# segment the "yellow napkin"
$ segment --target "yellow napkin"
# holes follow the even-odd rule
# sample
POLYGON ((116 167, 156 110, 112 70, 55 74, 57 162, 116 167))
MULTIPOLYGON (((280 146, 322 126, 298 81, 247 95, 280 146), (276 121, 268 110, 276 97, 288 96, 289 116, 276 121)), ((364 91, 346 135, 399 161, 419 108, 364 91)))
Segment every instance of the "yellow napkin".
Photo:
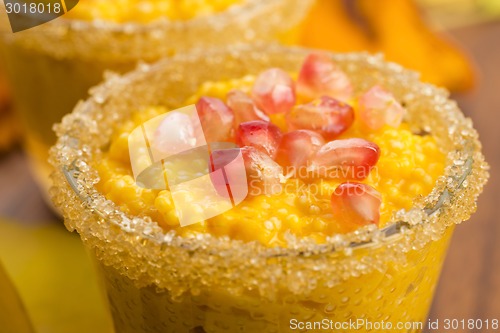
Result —
POLYGON ((3 269, 1 262, 0 263, 0 327, 3 333, 33 333, 32 326, 25 309, 18 295, 9 278, 3 269))
POLYGON ((56 224, 48 226, 35 228, 23 227, 13 222, 0 221, 0 259, 17 289, 37 333, 89 333, 112 333, 112 325, 102 296, 98 290, 98 283, 91 263, 77 235, 71 234, 60 225, 56 224))

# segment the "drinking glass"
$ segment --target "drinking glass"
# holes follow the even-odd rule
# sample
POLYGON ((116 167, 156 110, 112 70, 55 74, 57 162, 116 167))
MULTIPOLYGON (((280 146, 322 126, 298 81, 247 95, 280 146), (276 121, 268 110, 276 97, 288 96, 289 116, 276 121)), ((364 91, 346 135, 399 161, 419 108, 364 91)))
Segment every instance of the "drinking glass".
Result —
MULTIPOLYGON (((0 36, 0 46, 14 97, 16 109, 25 127, 25 144, 35 178, 43 189, 47 190, 50 184, 49 180, 50 168, 47 162, 49 147, 56 141, 51 127, 74 107, 79 100, 86 98, 89 88, 102 80, 104 71, 124 72, 133 69, 139 61, 149 62, 193 48, 205 49, 209 47, 258 41, 279 41, 286 44, 292 44, 297 40, 301 21, 307 14, 312 0, 246 0, 222 12, 186 20, 158 20, 147 23, 119 23, 59 18, 31 29, 15 33, 8 32, 7 19, 3 20, 0 36)), ((5 8, 0 3, 0 13, 5 8)))
POLYGON ((394 332, 421 332, 455 225, 467 220, 476 207, 476 200, 489 176, 476 131, 444 90, 419 81, 418 75, 380 57, 366 54, 329 54, 349 76, 358 95, 376 83, 386 86, 407 109, 406 119, 414 133, 433 136, 447 158, 445 170, 428 196, 415 198, 412 208, 395 212, 388 226, 382 229, 367 227, 348 234, 329 237, 324 245, 307 240, 290 243, 288 247, 267 247, 257 242, 244 242, 204 234, 189 238, 165 232, 150 218, 127 215, 95 189, 99 177, 92 163, 109 144, 113 125, 127 120, 135 110, 152 105, 162 105, 175 110, 207 80, 228 80, 259 72, 270 67, 279 67, 290 72, 297 72, 309 50, 278 46, 256 45, 252 47, 222 48, 217 50, 179 55, 151 66, 144 66, 124 76, 113 76, 94 90, 91 98, 81 103, 55 127, 58 141, 51 151, 51 162, 57 170, 53 177, 54 183, 51 193, 54 204, 63 212, 67 228, 78 232, 100 267, 116 331, 122 333, 181 332, 313 332, 306 325, 320 325, 326 331, 336 332, 377 331, 390 326, 394 332))

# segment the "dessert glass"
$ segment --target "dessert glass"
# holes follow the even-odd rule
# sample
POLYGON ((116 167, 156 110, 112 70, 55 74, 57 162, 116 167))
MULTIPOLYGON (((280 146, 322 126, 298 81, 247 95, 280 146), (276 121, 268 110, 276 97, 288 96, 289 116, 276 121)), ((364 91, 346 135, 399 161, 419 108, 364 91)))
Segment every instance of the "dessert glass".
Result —
POLYGON ((394 212, 392 223, 383 229, 367 227, 348 234, 330 237, 324 245, 310 240, 291 240, 287 248, 270 248, 255 242, 246 243, 205 234, 183 239, 171 232, 167 234, 150 218, 126 215, 94 188, 99 179, 93 164, 109 143, 113 124, 126 120, 134 110, 151 105, 163 105, 170 109, 178 108, 205 81, 238 78, 273 66, 295 73, 310 50, 274 46, 258 45, 253 47, 230 48, 179 55, 151 66, 143 66, 128 75, 110 77, 56 127, 58 141, 51 151, 51 162, 56 169, 51 193, 54 204, 63 212, 68 229, 77 231, 99 265, 117 332, 272 332, 315 331, 306 327, 320 323, 325 331, 348 332, 375 330, 390 324, 394 332, 420 332, 427 314, 454 226, 468 219, 476 207, 476 199, 488 177, 488 167, 484 160, 476 131, 444 90, 419 82, 418 75, 392 63, 385 62, 382 57, 365 54, 330 54, 350 77, 357 94, 377 83, 384 84, 408 109, 407 121, 415 132, 424 135, 432 134, 447 157, 446 169, 428 196, 415 198, 412 209, 394 212), (354 322, 361 326, 348 326, 354 322))
MULTIPOLYGON (((299 24, 307 14, 312 0, 246 0, 219 13, 183 21, 156 20, 150 23, 116 23, 100 21, 84 21, 62 17, 40 26, 13 34, 5 26, 0 31, 0 44, 12 88, 17 110, 25 126, 25 140, 34 175, 43 189, 48 190, 50 169, 47 161, 49 148, 56 141, 51 127, 74 108, 78 100, 86 98, 90 87, 102 81, 105 70, 124 72, 132 69, 140 61, 149 62, 193 48, 203 48, 258 41, 279 41, 286 44, 294 43, 298 37, 299 24)), ((4 5, 0 4, 0 13, 4 5)))

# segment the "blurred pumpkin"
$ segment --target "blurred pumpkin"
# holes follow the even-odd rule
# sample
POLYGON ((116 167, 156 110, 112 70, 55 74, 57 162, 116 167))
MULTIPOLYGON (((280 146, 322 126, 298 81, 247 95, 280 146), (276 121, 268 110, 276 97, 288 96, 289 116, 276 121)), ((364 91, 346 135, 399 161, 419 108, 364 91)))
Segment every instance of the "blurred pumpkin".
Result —
POLYGON ((305 46, 341 52, 356 51, 383 52, 388 60, 396 62, 406 67, 420 72, 423 80, 447 88, 452 91, 465 91, 472 88, 474 84, 474 71, 470 60, 464 52, 447 38, 432 31, 426 24, 414 2, 410 0, 317 0, 305 23, 301 42, 305 46))

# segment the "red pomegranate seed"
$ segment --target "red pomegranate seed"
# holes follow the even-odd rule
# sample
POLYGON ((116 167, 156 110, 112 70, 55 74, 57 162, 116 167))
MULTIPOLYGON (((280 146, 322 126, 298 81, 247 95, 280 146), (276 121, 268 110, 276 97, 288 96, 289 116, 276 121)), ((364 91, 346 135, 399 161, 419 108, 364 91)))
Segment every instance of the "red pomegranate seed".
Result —
POLYGON ((339 185, 333 193, 331 198, 331 202, 334 215, 337 220, 357 226, 362 226, 370 224, 378 225, 380 216, 381 196, 374 188, 366 184, 350 182, 346 182, 339 185))
POLYGON ((273 160, 265 153, 253 147, 241 147, 246 170, 249 194, 255 196, 263 194, 268 195, 278 194, 282 189, 281 181, 283 177, 283 168, 273 160))
POLYGON ((207 142, 222 142, 231 140, 234 135, 234 114, 220 99, 211 97, 201 97, 196 104, 196 106, 205 137, 207 142))
POLYGON ((244 122, 239 125, 236 134, 236 144, 241 147, 246 146, 251 146, 260 150, 268 154, 271 158, 275 157, 282 135, 280 129, 275 125, 271 123, 259 120, 244 122))
POLYGON ((317 98, 323 95, 327 95, 346 102, 352 95, 353 91, 352 86, 348 77, 331 59, 329 55, 325 53, 311 53, 306 58, 300 71, 297 83, 297 90, 300 95, 312 99, 317 98))
MULTIPOLYGON (((300 175, 302 170, 298 170, 296 169, 307 165, 308 162, 315 153, 323 146, 325 142, 322 136, 314 131, 306 130, 297 130, 284 134, 282 139, 276 156, 276 161, 281 165, 288 168, 292 168, 292 170, 286 170, 285 174, 292 172, 300 175)), ((304 169, 304 176, 307 177, 307 171, 304 169)))
POLYGON ((379 129, 386 124, 393 127, 397 127, 399 126, 406 111, 396 100, 392 94, 378 85, 373 87, 362 95, 359 99, 360 120, 369 128, 375 130, 379 129))
POLYGON ((375 143, 359 138, 350 138, 352 139, 336 140, 329 142, 320 148, 311 161, 311 165, 307 168, 315 175, 330 178, 351 179, 358 180, 366 178, 371 170, 376 164, 380 155, 380 149, 375 143))
POLYGON ((244 162, 242 150, 238 148, 231 148, 229 149, 217 149, 212 151, 210 157, 210 177, 215 189, 220 196, 232 200, 234 205, 240 202, 248 195, 248 188, 246 174, 245 162, 244 162))
POLYGON ((257 77, 252 90, 252 96, 259 108, 268 114, 284 113, 290 110, 296 102, 295 85, 291 77, 283 70, 276 68, 272 68, 263 72, 257 77))
POLYGON ((262 111, 256 106, 252 98, 241 90, 234 89, 230 91, 227 95, 227 104, 234 113, 236 125, 245 122, 256 120, 270 121, 269 117, 262 111))
POLYGON ((302 129, 308 129, 317 131, 323 135, 328 140, 332 140, 349 128, 352 124, 354 120, 354 109, 349 105, 333 98, 324 96, 310 103, 296 106, 292 111, 288 113, 286 119, 289 130, 302 129))

